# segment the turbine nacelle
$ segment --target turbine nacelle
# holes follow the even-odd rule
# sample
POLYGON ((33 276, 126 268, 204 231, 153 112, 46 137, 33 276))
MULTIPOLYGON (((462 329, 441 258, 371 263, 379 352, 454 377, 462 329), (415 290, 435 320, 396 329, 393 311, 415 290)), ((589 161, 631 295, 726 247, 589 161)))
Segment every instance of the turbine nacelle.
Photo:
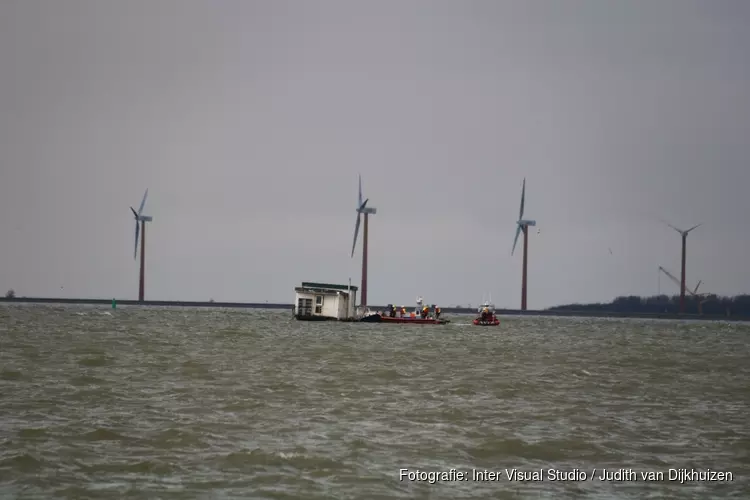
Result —
POLYGON ((518 222, 517 220, 517 225, 522 226, 536 226, 536 221, 534 220, 519 220, 518 222))
POLYGON ((131 210, 134 215, 135 220, 138 221, 149 222, 153 221, 153 217, 151 216, 140 215, 132 208, 134 207, 130 207, 131 210))

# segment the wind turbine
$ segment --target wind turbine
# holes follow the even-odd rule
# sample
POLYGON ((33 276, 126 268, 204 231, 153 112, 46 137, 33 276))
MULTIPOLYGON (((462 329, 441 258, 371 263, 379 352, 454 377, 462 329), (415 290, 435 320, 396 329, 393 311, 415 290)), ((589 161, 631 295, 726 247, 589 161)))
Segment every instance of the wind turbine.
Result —
POLYGON ((136 212, 131 205, 130 207, 135 219, 135 236, 134 259, 136 259, 138 247, 139 231, 142 232, 141 251, 140 267, 139 290, 139 301, 144 302, 144 284, 145 262, 145 244, 146 222, 151 222, 154 218, 142 214, 148 192, 148 188, 146 190, 138 211, 136 212))
POLYGON ((681 267, 680 299, 680 314, 685 313, 685 302, 686 280, 686 241, 688 234, 702 224, 698 224, 684 231, 672 225, 665 221, 662 221, 667 225, 679 233, 680 233, 682 240, 681 267))
POLYGON ((525 177, 523 182, 519 216, 518 220, 516 221, 517 227, 515 235, 513 247, 511 255, 513 255, 519 236, 520 232, 523 232, 524 238, 522 277, 522 287, 521 310, 527 310, 527 274, 528 252, 528 227, 536 225, 536 221, 523 219, 525 200, 525 177))
POLYGON ((356 245, 361 218, 364 214, 363 244, 362 259, 361 292, 361 305, 364 311, 367 305, 367 270, 368 248, 368 216, 377 212, 376 208, 366 206, 370 198, 363 201, 361 179, 361 175, 359 175, 359 190, 357 206, 356 210, 357 216, 354 233, 353 243, 351 257, 353 258, 356 245))

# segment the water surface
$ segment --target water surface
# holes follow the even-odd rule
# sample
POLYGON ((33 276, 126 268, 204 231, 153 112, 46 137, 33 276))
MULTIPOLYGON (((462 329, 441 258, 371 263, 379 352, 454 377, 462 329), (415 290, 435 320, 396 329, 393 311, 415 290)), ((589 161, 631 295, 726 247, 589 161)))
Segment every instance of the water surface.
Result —
POLYGON ((0 305, 0 498, 265 499, 713 498, 750 498, 750 370, 749 325, 731 323, 559 318, 503 318, 500 327, 473 327, 468 317, 454 316, 450 326, 420 326, 294 322, 287 311, 199 309, 75 306, 0 305), (665 481, 591 481, 593 468, 642 472, 664 471, 665 481), (667 481, 669 468, 732 472, 733 481, 667 481), (430 472, 455 470, 467 474, 467 481, 399 481, 401 468, 430 472), (509 481, 504 470, 544 471, 543 481, 509 481), (586 472, 587 480, 550 481, 548 468, 565 474, 586 472), (473 480, 472 470, 498 472, 499 480, 473 480))

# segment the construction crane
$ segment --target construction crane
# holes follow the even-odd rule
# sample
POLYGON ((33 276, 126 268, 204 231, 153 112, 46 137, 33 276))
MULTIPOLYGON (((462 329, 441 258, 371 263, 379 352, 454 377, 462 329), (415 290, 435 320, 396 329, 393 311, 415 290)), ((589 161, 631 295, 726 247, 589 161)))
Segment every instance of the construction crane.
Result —
MULTIPOLYGON (((661 266, 659 266, 659 271, 663 272, 669 278, 679 287, 681 286, 680 280, 673 275, 671 273, 661 266)), ((695 288, 692 290, 686 286, 686 291, 693 296, 697 296, 697 291, 703 281, 699 281, 695 288)))
MULTIPOLYGON (((686 290, 689 294, 698 299, 704 299, 698 301, 698 313, 702 315, 702 305, 706 302, 710 300, 713 294, 707 293, 698 294, 697 291, 703 281, 699 281, 695 288, 691 290, 691 289, 686 286, 686 290)), ((678 279, 663 267, 659 265, 659 271, 664 273, 672 281, 679 287, 682 285, 679 279, 678 279)))

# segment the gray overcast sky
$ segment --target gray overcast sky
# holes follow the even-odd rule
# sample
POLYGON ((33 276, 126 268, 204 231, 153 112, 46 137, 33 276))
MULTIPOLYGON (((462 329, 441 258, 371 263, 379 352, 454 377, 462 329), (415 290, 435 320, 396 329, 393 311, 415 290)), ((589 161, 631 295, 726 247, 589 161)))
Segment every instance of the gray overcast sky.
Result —
MULTIPOLYGON (((750 187, 750 3, 740 0, 445 1, 59 0, 1 0, 0 13, 0 286, 31 296, 137 298, 138 264, 133 259, 134 222, 128 206, 136 206, 149 187, 146 299, 293 301, 293 286, 308 280, 360 284, 360 249, 350 258, 359 172, 363 174, 364 194, 379 211, 370 224, 369 303, 412 303, 417 293, 438 304, 477 303, 489 291, 498 306, 519 307, 522 246, 510 257, 523 177, 527 178, 526 217, 537 219, 540 232, 530 231, 529 308, 579 301, 605 301, 621 294, 656 294, 658 264, 679 274, 680 235, 658 222, 659 217, 681 227, 705 223, 688 237, 688 285, 703 279, 705 290, 730 295, 749 291, 750 187)), ((677 287, 661 279, 662 292, 677 292, 677 287)))

